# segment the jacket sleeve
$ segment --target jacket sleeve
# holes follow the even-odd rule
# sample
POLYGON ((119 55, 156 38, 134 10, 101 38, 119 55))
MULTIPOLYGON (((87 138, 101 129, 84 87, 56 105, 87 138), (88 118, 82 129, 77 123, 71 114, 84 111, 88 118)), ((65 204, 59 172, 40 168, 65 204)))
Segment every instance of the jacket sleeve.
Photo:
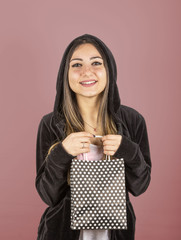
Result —
POLYGON ((127 189, 132 195, 137 196, 145 192, 149 185, 151 178, 151 166, 152 168, 150 153, 148 135, 147 133, 147 129, 144 117, 140 114, 137 118, 136 125, 134 128, 134 141, 131 140, 127 137, 123 135, 121 143, 119 147, 113 156, 117 158, 124 158, 125 164, 125 169, 126 187, 127 189))
POLYGON ((39 125, 38 130, 36 146, 36 176, 35 185, 38 192, 41 198, 46 204, 50 206, 54 206, 60 201, 64 198, 67 188, 69 187, 67 181, 67 173, 71 163, 71 160, 75 157, 68 153, 64 148, 61 141, 53 148, 52 148, 51 152, 47 155, 49 149, 52 144, 51 141, 51 134, 49 129, 46 123, 42 117, 39 125))

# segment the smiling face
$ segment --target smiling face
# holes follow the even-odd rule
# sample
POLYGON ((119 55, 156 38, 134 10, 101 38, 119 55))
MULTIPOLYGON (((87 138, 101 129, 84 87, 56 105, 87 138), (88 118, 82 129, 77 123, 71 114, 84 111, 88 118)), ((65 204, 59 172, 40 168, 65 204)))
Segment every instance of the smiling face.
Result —
POLYGON ((68 79, 70 87, 75 93, 77 97, 92 97, 97 96, 105 89, 107 81, 107 75, 102 56, 101 55, 94 45, 93 45, 89 43, 85 43, 87 44, 82 44, 77 47, 74 52, 70 60, 69 67, 68 75, 68 79), (84 81, 88 82, 87 83, 87 84, 80 83, 84 81))

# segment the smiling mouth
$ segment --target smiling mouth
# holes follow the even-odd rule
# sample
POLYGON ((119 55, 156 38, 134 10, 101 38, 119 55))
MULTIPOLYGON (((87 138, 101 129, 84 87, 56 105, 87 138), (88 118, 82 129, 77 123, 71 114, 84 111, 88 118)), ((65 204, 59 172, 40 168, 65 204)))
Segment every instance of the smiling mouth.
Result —
POLYGON ((82 84, 90 84, 98 81, 94 79, 90 79, 88 80, 84 80, 79 83, 82 84))
POLYGON ((85 87, 89 87, 95 85, 97 81, 87 81, 85 82, 80 82, 81 85, 85 87))

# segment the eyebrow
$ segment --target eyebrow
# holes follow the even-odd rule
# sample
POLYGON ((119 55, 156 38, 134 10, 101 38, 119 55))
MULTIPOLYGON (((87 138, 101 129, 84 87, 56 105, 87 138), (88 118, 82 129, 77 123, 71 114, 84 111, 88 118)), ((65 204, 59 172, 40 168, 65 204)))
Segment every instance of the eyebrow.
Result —
MULTIPOLYGON (((74 60, 78 60, 83 61, 83 59, 79 58, 73 58, 75 59, 71 59, 70 62, 74 60)), ((97 58, 103 59, 101 58, 103 57, 96 56, 95 57, 91 57, 90 60, 97 58)))

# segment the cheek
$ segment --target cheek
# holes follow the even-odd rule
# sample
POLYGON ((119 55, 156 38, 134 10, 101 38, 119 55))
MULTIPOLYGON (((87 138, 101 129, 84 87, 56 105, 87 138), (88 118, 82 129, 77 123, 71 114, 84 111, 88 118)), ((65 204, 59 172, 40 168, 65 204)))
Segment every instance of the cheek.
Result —
POLYGON ((79 71, 69 71, 68 77, 70 81, 75 81, 78 77, 79 79, 80 74, 79 71))
POLYGON ((98 70, 97 73, 97 74, 102 80, 102 81, 106 83, 107 76, 106 71, 101 69, 102 70, 98 70))

